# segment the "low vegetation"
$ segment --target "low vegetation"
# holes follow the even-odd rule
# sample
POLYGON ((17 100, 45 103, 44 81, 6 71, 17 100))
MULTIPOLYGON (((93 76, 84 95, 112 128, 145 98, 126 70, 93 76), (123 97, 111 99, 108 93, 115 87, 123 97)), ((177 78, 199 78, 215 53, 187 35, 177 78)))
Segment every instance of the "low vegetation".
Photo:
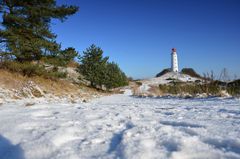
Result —
POLYGON ((192 68, 183 68, 181 71, 181 73, 186 74, 192 77, 201 78, 203 78, 192 68))
POLYGON ((16 72, 28 77, 36 76, 40 76, 45 78, 52 79, 66 78, 67 74, 66 72, 59 72, 57 68, 58 67, 53 67, 52 69, 48 70, 45 69, 43 65, 41 65, 29 62, 24 62, 22 63, 14 61, 5 61, 0 63, 0 68, 3 69, 8 70, 11 72, 16 72))
POLYGON ((46 97, 46 100, 53 100, 57 98, 64 100, 65 99, 71 102, 78 101, 88 100, 99 96, 106 95, 106 93, 104 92, 97 91, 96 89, 88 87, 84 85, 75 84, 65 80, 54 80, 42 77, 43 76, 35 76, 27 77, 15 72, 11 72, 5 69, 0 69, 0 92, 6 95, 4 98, 20 99, 29 98, 31 97, 30 93, 31 94, 36 98, 44 96, 46 97), (39 91, 40 89, 41 93, 39 91))
POLYGON ((171 94, 176 95, 187 94, 193 96, 197 96, 202 94, 206 94, 208 96, 224 96, 223 92, 225 92, 232 96, 236 96, 240 95, 240 80, 237 80, 229 83, 225 83, 217 81, 213 81, 205 83, 199 84, 201 83, 191 83, 173 82, 169 84, 160 84, 159 87, 161 94, 171 94))
POLYGON ((235 95, 240 95, 240 79, 236 80, 233 81, 228 83, 227 86, 227 92, 229 92, 231 94, 237 96, 235 95))
POLYGON ((171 72, 171 69, 169 68, 165 69, 164 68, 161 72, 156 75, 156 77, 159 77, 167 73, 171 72))
POLYGON ((206 84, 207 85, 193 84, 188 84, 175 82, 167 85, 159 85, 159 87, 160 91, 164 94, 171 94, 175 95, 182 94, 188 94, 194 96, 205 93, 208 95, 211 95, 216 96, 220 94, 220 87, 212 83, 206 84))
MULTIPOLYGON (((193 68, 183 68, 181 71, 181 73, 191 76, 191 77, 202 78, 193 68)), ((171 72, 171 68, 165 68, 167 69, 163 69, 161 72, 156 75, 156 77, 159 77, 167 73, 171 72)))
MULTIPOLYGON (((225 93, 224 95, 228 94, 232 96, 239 96, 240 94, 240 80, 231 81, 231 82, 225 80, 229 79, 226 74, 226 69, 224 69, 220 76, 218 77, 222 79, 216 80, 216 74, 215 76, 212 70, 211 73, 207 73, 202 76, 199 75, 194 69, 190 68, 183 68, 181 72, 182 74, 186 74, 192 77, 194 77, 199 79, 192 83, 188 82, 182 82, 176 79, 172 78, 165 79, 169 81, 171 81, 167 84, 160 84, 158 88, 159 89, 158 91, 154 85, 150 90, 150 92, 152 91, 155 95, 157 91, 158 93, 156 94, 162 95, 167 94, 178 95, 187 94, 192 96, 196 96, 201 94, 205 94, 207 96, 222 96, 224 92, 225 93)), ((159 77, 171 71, 170 69, 165 69, 155 76, 159 77)))

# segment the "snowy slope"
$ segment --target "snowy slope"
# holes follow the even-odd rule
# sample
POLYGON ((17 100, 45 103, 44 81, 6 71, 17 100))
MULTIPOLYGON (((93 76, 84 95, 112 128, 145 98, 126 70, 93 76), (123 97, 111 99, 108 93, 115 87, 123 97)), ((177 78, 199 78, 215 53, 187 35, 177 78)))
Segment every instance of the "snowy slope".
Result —
POLYGON ((174 72, 170 72, 168 73, 167 73, 159 77, 157 77, 145 80, 144 83, 146 83, 152 85, 166 84, 170 82, 172 80, 168 80, 166 79, 173 78, 171 79, 176 79, 183 82, 195 82, 197 80, 201 80, 201 79, 189 76, 190 75, 179 73, 174 72))
POLYGON ((163 159, 169 158, 176 159, 202 159, 209 158, 213 159, 226 158, 236 159, 240 157, 240 101, 237 99, 222 99, 214 98, 204 99, 152 98, 136 98, 125 95, 113 95, 115 96, 104 97, 89 103, 81 104, 38 104, 31 107, 25 107, 20 103, 0 105, 0 159, 64 159, 115 158, 138 159, 150 159, 154 158, 163 159))
POLYGON ((173 80, 169 80, 172 79, 174 79, 183 82, 195 82, 197 80, 203 81, 201 79, 193 77, 190 76, 185 74, 173 72, 169 72, 159 77, 152 78, 139 81, 143 84, 139 87, 138 92, 141 94, 152 94, 150 90, 151 87, 159 86, 159 84, 167 84, 173 80))

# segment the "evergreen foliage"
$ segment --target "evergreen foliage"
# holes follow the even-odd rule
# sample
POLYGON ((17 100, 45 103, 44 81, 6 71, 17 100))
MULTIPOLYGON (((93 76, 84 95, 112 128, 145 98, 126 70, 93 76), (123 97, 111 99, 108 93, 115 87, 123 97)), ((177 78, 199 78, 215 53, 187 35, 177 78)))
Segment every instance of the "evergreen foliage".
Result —
POLYGON ((61 51, 59 56, 61 56, 59 57, 65 61, 65 63, 69 63, 69 62, 74 60, 74 59, 78 54, 78 52, 74 49, 76 48, 70 47, 68 48, 64 49, 66 50, 61 51))
POLYGON ((203 78, 197 73, 196 72, 193 68, 183 68, 181 71, 181 73, 189 75, 189 76, 199 78, 203 78))
POLYGON ((60 53, 53 55, 47 55, 41 58, 41 62, 42 61, 45 63, 50 64, 56 66, 65 66, 71 62, 75 60, 74 59, 78 54, 78 53, 74 48, 70 47, 64 50, 58 52, 60 53))
POLYGON ((106 73, 107 71, 106 82, 105 80, 104 85, 108 88, 115 88, 120 86, 124 86, 128 84, 128 80, 126 76, 121 70, 117 64, 113 62, 109 63, 107 63, 106 73))
POLYGON ((117 64, 113 62, 108 62, 109 57, 104 57, 103 55, 103 51, 101 48, 94 45, 91 45, 90 47, 86 49, 87 50, 83 52, 83 56, 80 57, 80 64, 77 70, 83 75, 85 79, 91 82, 91 86, 97 88, 102 88, 104 85, 107 89, 114 88, 121 86, 127 85, 128 81, 126 76, 121 70, 117 64))
POLYGON ((61 55, 60 50, 60 45, 56 43, 56 35, 51 32, 50 28, 51 20, 56 19, 63 21, 69 16, 77 12, 78 7, 74 6, 64 6, 66 5, 58 6, 56 4, 56 0, 0 0, 0 12, 2 16, 1 28, 0 33, 0 45, 5 47, 0 51, 1 57, 10 57, 20 62, 39 60, 45 56, 56 56, 61 55))
POLYGON ((83 75, 85 76, 86 80, 88 80, 91 82, 91 86, 96 87, 96 86, 100 86, 104 84, 104 77, 106 76, 104 70, 106 69, 106 65, 108 60, 108 57, 103 58, 103 51, 101 48, 94 46, 96 45, 91 45, 90 47, 86 49, 87 50, 83 52, 83 56, 81 57, 80 58, 80 66, 78 67, 78 71, 83 75))
POLYGON ((155 76, 158 77, 159 77, 167 73, 171 72, 171 69, 169 68, 165 68, 167 69, 164 69, 159 73, 155 76))
POLYGON ((228 83, 227 86, 227 91, 232 95, 238 95, 239 97, 240 93, 240 79, 236 80, 233 81, 228 83))

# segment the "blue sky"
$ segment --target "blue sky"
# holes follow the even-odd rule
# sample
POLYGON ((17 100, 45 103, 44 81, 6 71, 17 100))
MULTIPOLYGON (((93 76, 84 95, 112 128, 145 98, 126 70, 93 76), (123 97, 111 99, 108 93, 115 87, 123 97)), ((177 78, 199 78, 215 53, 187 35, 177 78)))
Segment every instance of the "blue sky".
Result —
POLYGON ((56 21, 53 22, 52 29, 58 36, 57 41, 61 43, 63 47, 75 47, 80 53, 93 43, 102 48, 105 56, 110 56, 110 60, 117 62, 124 72, 129 76, 136 78, 145 78, 154 76, 163 69, 170 67, 170 55, 172 46, 176 48, 179 58, 179 68, 191 67, 201 74, 213 70, 215 74, 219 74, 223 68, 227 68, 229 72, 233 77, 235 73, 240 79, 240 0, 57 0, 58 4, 70 4, 79 6, 80 9, 78 13, 70 17, 63 23, 56 21))

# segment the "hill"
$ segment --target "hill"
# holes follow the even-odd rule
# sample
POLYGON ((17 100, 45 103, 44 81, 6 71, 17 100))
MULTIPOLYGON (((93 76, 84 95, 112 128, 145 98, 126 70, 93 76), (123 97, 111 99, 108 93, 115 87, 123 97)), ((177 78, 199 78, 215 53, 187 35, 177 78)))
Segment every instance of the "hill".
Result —
POLYGON ((158 77, 143 80, 139 80, 138 82, 138 86, 136 87, 134 87, 134 93, 135 95, 152 96, 156 96, 163 95, 163 92, 159 89, 159 85, 170 85, 174 83, 189 83, 187 84, 200 83, 204 81, 200 78, 192 77, 189 75, 181 73, 172 72, 168 72, 158 77))
POLYGON ((87 101, 90 99, 98 97, 103 95, 107 95, 107 93, 104 93, 93 88, 91 88, 83 84, 78 84, 74 79, 74 71, 70 67, 65 69, 69 71, 67 79, 57 79, 53 80, 44 78, 39 76, 30 77, 24 76, 18 73, 10 72, 6 70, 0 69, 0 103, 4 103, 13 101, 18 100, 23 100, 27 101, 31 103, 40 102, 54 102, 63 101, 75 103, 78 102, 87 101))
MULTIPOLYGON (((201 78, 203 78, 192 68, 183 68, 180 73, 188 75, 192 77, 201 78)), ((167 73, 172 72, 171 69, 172 68, 167 68, 165 69, 164 69, 159 73, 155 76, 158 77, 160 77, 166 74, 167 73)))

